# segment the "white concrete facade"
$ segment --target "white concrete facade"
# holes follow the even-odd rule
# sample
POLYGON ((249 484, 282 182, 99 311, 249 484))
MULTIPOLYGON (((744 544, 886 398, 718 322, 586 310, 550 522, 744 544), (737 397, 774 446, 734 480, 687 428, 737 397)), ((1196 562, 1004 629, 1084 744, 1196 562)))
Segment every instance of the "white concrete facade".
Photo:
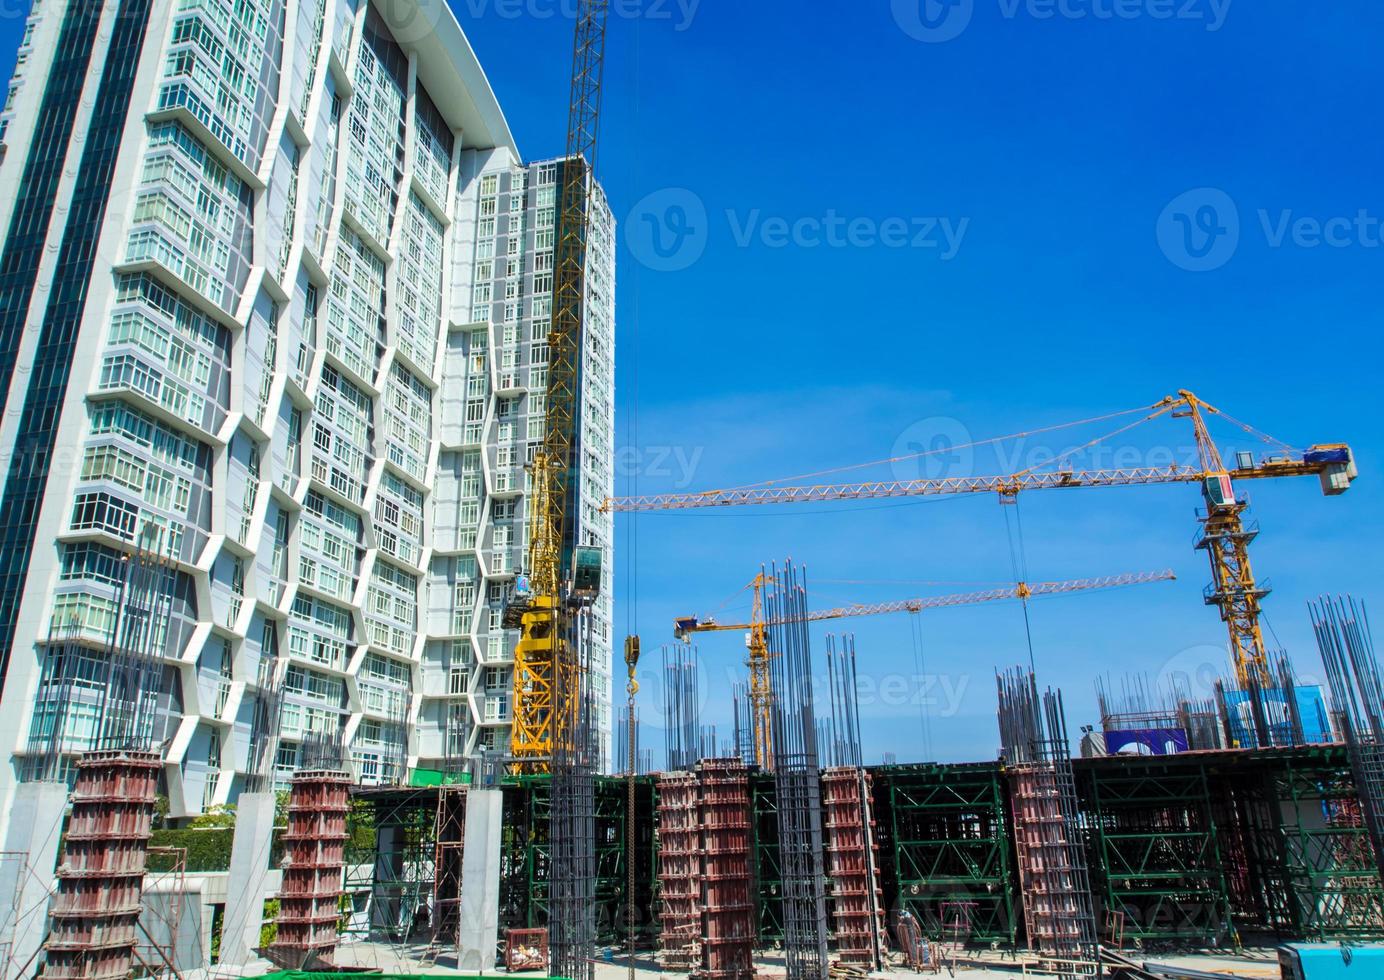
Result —
MULTIPOLYGON (((0 823, 40 744, 54 732, 65 754, 86 750, 95 731, 104 650, 115 615, 119 562, 146 532, 177 567, 160 697, 166 789, 175 818, 236 801, 244 785, 256 702, 271 664, 284 684, 274 776, 286 781, 307 733, 341 731, 360 782, 394 782, 506 741, 514 634, 499 631, 496 600, 524 559, 523 460, 540 435, 528 417, 541 403, 544 280, 545 164, 524 165, 480 66, 446 3, 423 0, 148 0, 142 45, 129 52, 135 70, 86 276, 40 502, 34 510, 0 710, 0 823), (526 229, 517 254, 480 212, 512 201, 522 178, 528 197, 506 226, 526 229), (477 270, 500 242, 493 301, 477 302, 477 270), (57 628, 76 637, 86 652, 60 666, 48 642, 57 628), (479 432, 467 420, 479 401, 479 432)), ((42 323, 81 184, 82 146, 94 123, 116 21, 142 0, 93 6, 101 13, 59 171, 0 425, 0 492, 13 485, 44 342, 42 323)), ((582 419, 581 540, 604 548, 609 584, 611 522, 595 509, 608 490, 613 426, 614 228, 598 190, 582 419)), ((1 118, 0 228, 12 248, 25 186, 71 6, 43 0, 32 15, 15 83, 1 118)), ((602 720, 609 745, 610 588, 596 610, 602 720)))

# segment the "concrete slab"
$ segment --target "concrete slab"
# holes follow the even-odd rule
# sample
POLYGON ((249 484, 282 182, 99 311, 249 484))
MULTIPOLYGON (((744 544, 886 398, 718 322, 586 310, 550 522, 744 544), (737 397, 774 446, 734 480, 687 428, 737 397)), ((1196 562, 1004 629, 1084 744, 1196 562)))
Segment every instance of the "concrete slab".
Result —
POLYGON ((263 918, 263 909, 270 874, 269 862, 275 809, 275 794, 271 792, 241 793, 236 805, 236 818, 228 878, 235 885, 227 891, 224 915, 220 962, 229 965, 247 964, 258 944, 263 918))
POLYGON ((458 946, 459 967, 463 970, 489 972, 494 969, 499 931, 498 917, 501 863, 502 793, 500 789, 473 787, 467 790, 465 841, 463 856, 462 889, 458 946))

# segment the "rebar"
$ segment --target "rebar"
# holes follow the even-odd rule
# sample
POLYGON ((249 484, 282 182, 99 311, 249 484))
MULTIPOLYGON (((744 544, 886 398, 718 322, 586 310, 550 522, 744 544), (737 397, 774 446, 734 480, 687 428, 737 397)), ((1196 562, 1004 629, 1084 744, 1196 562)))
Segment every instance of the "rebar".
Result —
POLYGON ((697 648, 690 644, 681 643, 663 646, 661 651, 663 664, 666 762, 667 771, 690 771, 701 755, 702 732, 699 722, 698 668, 697 648))
POLYGON ((773 693, 772 736, 782 873, 785 960, 789 980, 824 980, 828 970, 826 913, 817 736, 814 706, 805 572, 787 561, 782 570, 774 567, 765 601, 770 647, 775 653, 770 664, 773 693))
POLYGON ((97 748, 107 751, 148 752, 154 743, 158 692, 163 670, 162 660, 171 616, 175 572, 171 556, 171 536, 168 555, 159 555, 152 549, 161 529, 151 523, 145 525, 140 546, 126 560, 117 603, 117 618, 111 633, 108 671, 98 712, 101 725, 97 748))
POLYGON ((594 774, 599 753, 598 736, 592 723, 592 685, 581 681, 589 677, 594 623, 589 605, 582 605, 562 620, 570 625, 566 648, 576 652, 578 671, 556 671, 556 703, 573 715, 556 728, 568 735, 554 740, 550 785, 549 926, 550 974, 574 980, 593 980, 596 936, 596 887, 594 774), (579 685, 576 695, 560 689, 568 680, 579 685))
POLYGON ((837 953, 842 962, 865 964, 875 970, 882 964, 884 922, 878 875, 878 852, 871 806, 871 780, 862 763, 855 642, 853 634, 842 634, 839 644, 831 634, 826 637, 828 683, 831 696, 831 716, 827 723, 829 755, 833 768, 823 771, 826 848, 837 953))
POLYGON ((1061 693, 1050 689, 1039 695, 1033 672, 1015 668, 997 675, 1002 758, 1010 781, 1022 897, 1029 944, 1062 976, 1083 976, 1095 973, 1098 958, 1097 935, 1087 863, 1078 819, 1077 800, 1061 693))
POLYGON ((1384 882, 1384 691, 1365 606, 1350 596, 1333 599, 1324 597, 1308 606, 1355 779, 1362 817, 1373 847, 1376 864, 1384 882))

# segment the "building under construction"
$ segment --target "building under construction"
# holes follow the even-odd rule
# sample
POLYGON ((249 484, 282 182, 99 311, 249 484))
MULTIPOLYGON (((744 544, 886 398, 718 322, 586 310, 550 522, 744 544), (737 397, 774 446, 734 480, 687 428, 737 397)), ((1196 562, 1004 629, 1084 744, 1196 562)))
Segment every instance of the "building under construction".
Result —
POLYGON ((1078 977, 1125 969, 1130 951, 1227 951, 1309 940, 1357 948, 1384 937, 1384 691, 1363 604, 1322 599, 1310 611, 1327 685, 1304 684, 1289 657, 1266 649, 1242 482, 1314 477, 1326 497, 1347 492, 1358 473, 1344 443, 1280 444, 1186 390, 1092 421, 1120 420, 1087 446, 1163 418, 1189 421, 1196 463, 1082 470, 1067 455, 1016 473, 614 497, 615 220, 596 175, 608 0, 574 2, 567 136, 560 156, 526 163, 451 7, 419 0, 121 0, 105 4, 33 4, 0 128, 0 224, 3 228, 0 383, 0 729, 10 739, 0 774, 0 980, 178 980, 201 971, 542 972, 592 980, 605 953, 706 980, 751 980, 769 959, 792 980, 1003 959, 1034 973, 1078 977), (1029 492, 1188 485, 1200 493, 1196 546, 1211 564, 1205 599, 1226 626, 1228 670, 1208 693, 1102 681, 1099 717, 1072 733, 1063 695, 1029 665, 998 674, 995 758, 865 766, 854 638, 843 634, 814 649, 814 623, 877 616, 1165 581, 1172 572, 1147 572, 823 609, 810 604, 807 571, 791 562, 758 570, 747 623, 680 618, 674 636, 743 631, 747 653, 728 742, 702 723, 698 648, 681 641, 662 651, 664 765, 639 741, 638 636, 626 637, 627 718, 617 727, 613 569, 616 514, 986 493, 1009 505, 1029 492), (1271 452, 1223 458, 1209 428, 1220 419, 1270 443, 1271 452))

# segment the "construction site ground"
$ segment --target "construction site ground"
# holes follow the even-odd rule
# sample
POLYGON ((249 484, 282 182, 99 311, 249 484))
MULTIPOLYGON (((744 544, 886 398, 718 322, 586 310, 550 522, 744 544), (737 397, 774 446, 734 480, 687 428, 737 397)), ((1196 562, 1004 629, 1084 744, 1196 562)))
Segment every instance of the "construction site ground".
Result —
MULTIPOLYGON (((433 960, 425 946, 403 947, 371 942, 358 942, 338 946, 336 961, 341 968, 365 968, 389 974, 415 974, 433 976, 475 976, 475 971, 458 969, 450 954, 444 954, 433 960)), ((1254 948, 1235 954, 1226 952, 1146 954, 1138 951, 1127 951, 1125 955, 1139 963, 1149 961, 1254 980, 1277 980, 1281 975, 1275 950, 1271 948, 1254 948)), ((954 977, 960 980, 993 980, 1023 976, 1023 958, 1000 952, 968 951, 952 962, 949 953, 939 971, 917 971, 898 966, 872 976, 897 978, 914 977, 954 977)), ((786 973, 782 953, 774 950, 759 950, 755 959, 757 977, 765 978, 785 977, 786 973)), ((628 963, 621 954, 611 954, 611 958, 598 960, 595 971, 596 980, 617 980, 628 975, 628 963)), ((654 977, 687 975, 663 970, 646 951, 636 957, 636 977, 640 980, 650 980, 654 977)), ((515 976, 537 978, 542 974, 528 971, 515 976)))

